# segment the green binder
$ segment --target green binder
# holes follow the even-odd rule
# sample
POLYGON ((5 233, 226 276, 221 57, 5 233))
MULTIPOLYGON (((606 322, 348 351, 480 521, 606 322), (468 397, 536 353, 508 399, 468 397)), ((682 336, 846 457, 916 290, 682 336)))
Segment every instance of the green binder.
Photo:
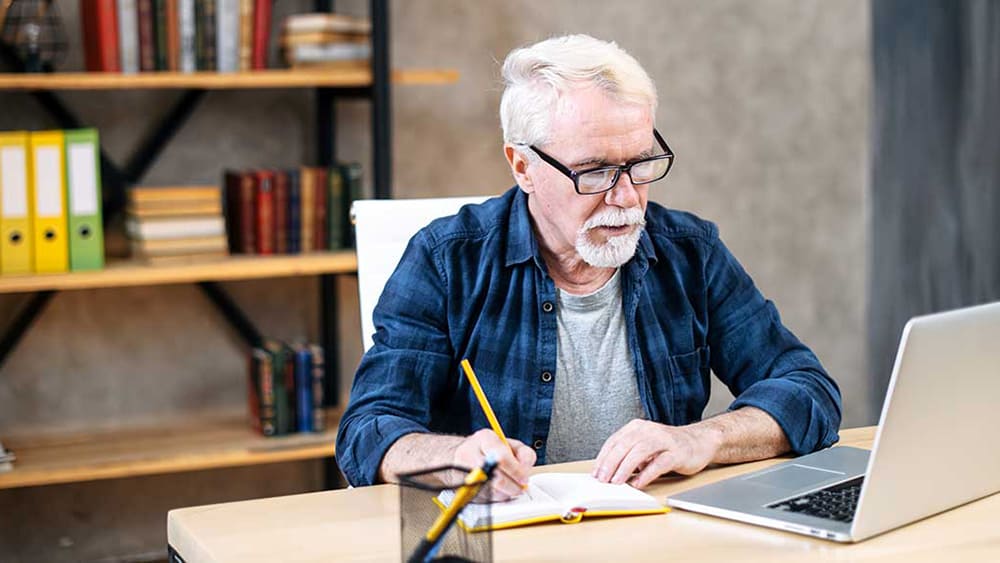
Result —
POLYGON ((100 146, 96 129, 65 130, 66 179, 69 237, 68 235, 70 271, 102 269, 104 265, 104 243, 101 206, 100 146))

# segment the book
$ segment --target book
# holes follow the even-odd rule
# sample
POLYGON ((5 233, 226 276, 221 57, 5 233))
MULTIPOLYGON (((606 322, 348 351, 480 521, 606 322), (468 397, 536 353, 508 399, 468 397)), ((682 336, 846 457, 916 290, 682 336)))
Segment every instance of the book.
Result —
POLYGON ((155 70, 160 71, 164 71, 169 70, 168 51, 167 4, 167 0, 153 0, 154 54, 155 70))
POLYGON ((288 182, 288 202, 287 243, 288 253, 295 254, 301 252, 301 174, 299 169, 291 169, 284 172, 288 182))
POLYGON ((220 216, 223 212, 221 201, 208 201, 203 203, 163 203, 155 202, 151 204, 141 204, 129 203, 126 208, 127 213, 133 216, 141 218, 167 217, 180 215, 187 216, 220 216))
POLYGON ((294 363, 290 348, 277 340, 268 340, 263 343, 263 348, 270 357, 273 397, 275 431, 274 435, 284 435, 294 432, 295 419, 294 414, 294 363), (287 385, 290 379, 292 385, 287 385))
POLYGON ((239 70, 240 12, 239 0, 218 0, 217 6, 216 31, 216 50, 217 62, 216 67, 219 72, 234 72, 239 70))
POLYGON ((329 43, 325 44, 299 44, 286 47, 285 56, 289 64, 296 63, 311 62, 315 63, 341 61, 367 61, 371 56, 371 48, 370 44, 338 43, 329 43))
POLYGON ((179 71, 184 72, 193 72, 197 70, 196 16, 195 0, 175 0, 178 2, 177 13, 179 36, 179 71))
POLYGON ((227 253, 227 237, 220 235, 215 236, 154 240, 130 240, 133 254, 146 257, 196 254, 207 253, 227 253))
POLYGON ((253 29, 254 21, 254 0, 239 0, 239 66, 239 71, 244 71, 251 70, 252 66, 253 29))
POLYGON ((167 70, 177 72, 180 68, 180 45, 181 37, 178 0, 165 0, 165 19, 167 62, 167 70))
POLYGON ((129 190, 128 199, 131 204, 136 204, 141 206, 158 202, 173 204, 182 202, 191 203, 217 202, 221 200, 221 187, 213 185, 194 185, 190 186, 154 186, 134 187, 129 190))
POLYGON ((258 255, 274 255, 276 243, 275 221, 274 184, 275 175, 273 171, 267 170, 257 170, 256 177, 255 211, 254 215, 256 220, 254 238, 256 242, 255 250, 258 255))
POLYGON ((290 253, 289 246, 288 226, 289 222, 289 196, 288 175, 283 171, 279 170, 275 170, 273 188, 274 211, 273 215, 275 234, 275 252, 278 254, 286 254, 290 253))
POLYGON ((307 345, 299 344, 294 347, 294 369, 295 417, 296 431, 301 432, 314 432, 313 423, 314 417, 312 358, 312 351, 307 345))
POLYGON ((300 170, 299 226, 300 230, 298 234, 299 252, 310 252, 314 250, 314 245, 315 201, 315 195, 317 188, 316 168, 304 166, 300 170))
POLYGON ((259 433, 265 436, 274 436, 277 432, 275 407, 274 398, 274 388, 272 358, 267 350, 260 348, 254 348, 251 353, 249 364, 248 385, 248 400, 252 427, 259 433))
POLYGON ((338 212, 340 214, 341 236, 343 247, 351 249, 354 245, 354 229, 349 215, 352 204, 356 199, 363 199, 362 168, 359 162, 349 162, 338 165, 342 178, 342 197, 341 206, 338 212))
MULTIPOLYGON (((668 513, 670 509, 655 498, 626 484, 603 483, 588 474, 580 473, 544 473, 534 475, 530 478, 527 490, 520 496, 510 501, 488 504, 469 504, 460 512, 458 524, 468 531, 496 530, 545 522, 558 521, 565 523, 575 523, 586 517, 601 517, 658 514, 668 513)), ((454 490, 449 489, 440 493, 436 499, 440 507, 446 507, 455 498, 454 490)))
POLYGON ((325 394, 324 390, 325 386, 325 368, 324 351, 322 347, 316 344, 311 344, 309 347, 312 357, 311 372, 313 411, 312 431, 316 432, 320 432, 324 431, 326 427, 325 412, 323 408, 325 394))
POLYGON ((82 34, 84 45, 86 70, 93 72, 118 72, 120 68, 120 56, 118 46, 118 32, 117 11, 114 0, 81 0, 80 6, 82 34))
POLYGON ((255 0, 253 11, 253 36, 251 44, 251 68, 255 70, 266 69, 268 65, 269 42, 271 30, 271 25, 272 11, 271 0, 255 0))
POLYGON ((328 171, 327 218, 327 232, 328 238, 326 248, 333 250, 342 249, 345 245, 343 234, 344 227, 343 223, 347 218, 343 212, 344 200, 343 190, 344 186, 344 180, 340 166, 331 166, 328 171))
POLYGON ((328 247, 328 215, 327 202, 329 190, 328 187, 328 169, 317 166, 314 170, 315 179, 313 204, 314 206, 312 235, 313 239, 312 250, 326 250, 328 247))
POLYGON ((132 256, 134 259, 146 265, 153 266, 177 266, 217 261, 227 258, 229 254, 225 252, 202 252, 204 253, 173 255, 163 255, 159 256, 141 255, 132 256))
POLYGON ((224 181, 226 192, 226 200, 225 213, 231 253, 254 254, 256 249, 255 236, 255 223, 256 175, 252 172, 243 172, 235 170, 227 170, 224 174, 224 181))
POLYGON ((339 14, 320 12, 313 13, 294 14, 287 17, 283 23, 283 32, 287 34, 310 33, 324 33, 367 34, 371 33, 371 23, 368 19, 339 14))
POLYGON ((137 0, 116 0, 117 15, 120 65, 121 72, 127 74, 139 72, 140 66, 139 25, 137 0))
POLYGON ((296 45, 307 44, 332 44, 336 43, 357 44, 369 44, 370 36, 366 34, 351 34, 328 32, 306 32, 302 33, 283 34, 280 41, 282 48, 288 48, 296 45))
POLYGON ((138 28, 139 63, 139 71, 156 71, 156 41, 153 0, 137 0, 138 28))
POLYGON ((224 221, 222 217, 184 217, 156 219, 145 219, 141 220, 131 217, 126 220, 126 232, 131 239, 176 239, 202 237, 208 237, 226 234, 224 221))
POLYGON ((203 70, 212 71, 216 70, 217 57, 216 50, 216 17, 217 0, 196 0, 195 7, 195 46, 197 70, 203 70))

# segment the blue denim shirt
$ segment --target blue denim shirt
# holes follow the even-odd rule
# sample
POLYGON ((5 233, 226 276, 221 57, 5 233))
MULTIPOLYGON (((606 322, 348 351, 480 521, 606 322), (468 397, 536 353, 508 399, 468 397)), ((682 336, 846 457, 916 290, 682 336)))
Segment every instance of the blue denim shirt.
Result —
MULTIPOLYGON (((556 374, 557 353, 556 288, 541 257, 529 216, 526 195, 516 187, 480 205, 463 207, 456 216, 436 220, 413 237, 374 310, 374 345, 364 356, 355 376, 350 400, 340 424, 336 447, 337 460, 348 481, 356 486, 376 483, 383 454, 404 434, 429 432, 464 435, 490 426, 459 366, 460 359, 469 358, 506 434, 536 447, 539 463, 544 463, 555 384, 545 373, 556 374)), ((729 409, 752 405, 769 413, 784 431, 795 453, 803 454, 835 443, 841 418, 840 391, 813 353, 782 324, 775 306, 765 298, 719 238, 715 225, 687 213, 667 209, 650 201, 646 213, 647 225, 634 256, 622 269, 623 306, 640 397, 650 420, 676 426, 699 421, 709 398, 711 369, 737 397, 729 409)))

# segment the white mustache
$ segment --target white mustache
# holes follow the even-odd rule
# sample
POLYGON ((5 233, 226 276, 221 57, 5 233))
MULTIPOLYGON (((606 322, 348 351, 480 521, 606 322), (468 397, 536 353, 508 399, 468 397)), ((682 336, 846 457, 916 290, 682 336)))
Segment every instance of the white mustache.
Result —
POLYGON ((619 227, 629 225, 634 225, 645 226, 644 214, 641 208, 637 207, 624 209, 620 208, 610 208, 603 210, 588 218, 579 231, 582 233, 597 227, 619 227))

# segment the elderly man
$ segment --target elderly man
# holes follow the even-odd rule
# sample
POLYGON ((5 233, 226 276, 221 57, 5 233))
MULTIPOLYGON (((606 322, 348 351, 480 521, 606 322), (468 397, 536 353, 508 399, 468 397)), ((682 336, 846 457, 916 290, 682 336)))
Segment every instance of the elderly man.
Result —
POLYGON ((839 389, 814 355, 782 323, 775 309, 724 245, 713 223, 648 201, 672 166, 675 156, 655 127, 656 87, 637 61, 614 44, 581 35, 553 38, 509 53, 502 69, 506 86, 500 106, 505 156, 518 185, 501 196, 433 223, 414 236, 376 307, 374 344, 359 366, 337 441, 337 457, 344 474, 354 486, 394 480, 400 473, 448 464, 478 466, 488 451, 499 457, 500 471, 492 486, 501 499, 518 495, 532 465, 595 458, 593 473, 598 480, 642 487, 666 472, 693 474, 710 464, 749 461, 792 451, 803 454, 835 443, 841 414, 839 389), (512 447, 506 447, 493 432, 458 364, 469 357, 512 447), (710 389, 710 369, 737 397, 726 413, 702 420, 710 389))

